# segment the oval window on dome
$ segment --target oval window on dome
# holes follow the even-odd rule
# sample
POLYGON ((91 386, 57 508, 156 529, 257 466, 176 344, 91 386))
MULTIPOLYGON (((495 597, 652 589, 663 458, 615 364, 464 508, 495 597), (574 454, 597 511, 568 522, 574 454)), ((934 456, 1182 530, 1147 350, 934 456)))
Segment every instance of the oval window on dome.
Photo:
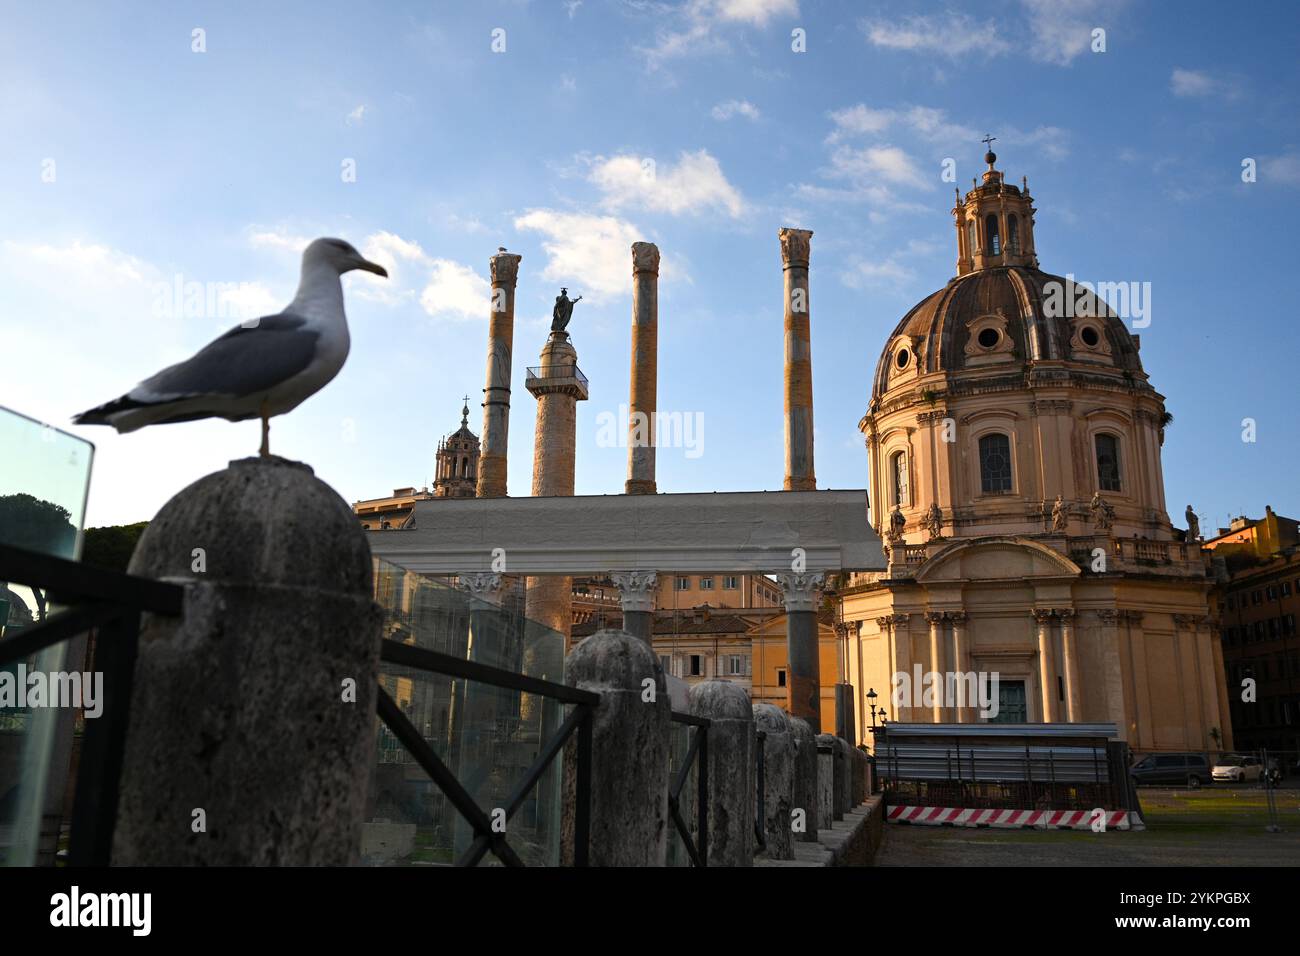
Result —
POLYGON ((985 349, 992 349, 997 346, 1000 340, 1000 333, 995 328, 985 328, 978 333, 977 340, 979 345, 985 349))
POLYGON ((1084 326, 1080 332, 1080 337, 1084 344, 1090 348, 1096 348, 1100 342, 1100 336, 1096 328, 1089 326, 1084 326))
POLYGON ((898 369, 905 369, 908 365, 910 361, 910 350, 906 347, 900 347, 895 354, 895 362, 898 369))

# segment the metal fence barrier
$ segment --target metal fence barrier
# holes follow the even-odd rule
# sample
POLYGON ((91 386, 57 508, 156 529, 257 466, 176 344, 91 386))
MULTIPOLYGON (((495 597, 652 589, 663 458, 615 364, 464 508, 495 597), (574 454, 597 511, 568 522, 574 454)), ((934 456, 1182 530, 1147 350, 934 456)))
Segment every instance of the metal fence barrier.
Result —
MULTIPOLYGON (((47 605, 59 604, 66 608, 0 642, 0 665, 23 661, 45 648, 95 629, 94 668, 104 676, 102 714, 98 719, 86 721, 75 789, 68 860, 72 866, 106 866, 110 863, 113 835, 117 818, 119 784, 124 752, 141 618, 144 611, 174 618, 182 613, 184 589, 179 585, 94 568, 81 563, 0 544, 0 580, 46 591, 47 605)), ((80 670, 81 661, 70 664, 80 670)))
MULTIPOLYGON (((533 788, 572 735, 577 732, 573 862, 576 867, 588 865, 592 731, 592 717, 599 700, 598 694, 385 639, 381 644, 381 661, 558 700, 575 707, 541 750, 507 800, 504 809, 507 822, 519 809, 533 788)), ((525 865, 500 831, 493 830, 492 821, 402 712, 381 684, 378 696, 378 715, 474 830, 474 840, 455 862, 455 866, 475 866, 489 850, 508 867, 525 865)))
POLYGON ((694 727, 687 753, 670 788, 668 802, 670 815, 687 852, 692 866, 707 867, 709 786, 708 767, 708 732, 712 722, 707 718, 675 712, 671 715, 672 722, 694 727), (696 834, 693 839, 689 827, 681 812, 680 796, 689 778, 692 768, 696 768, 697 778, 696 807, 696 834))

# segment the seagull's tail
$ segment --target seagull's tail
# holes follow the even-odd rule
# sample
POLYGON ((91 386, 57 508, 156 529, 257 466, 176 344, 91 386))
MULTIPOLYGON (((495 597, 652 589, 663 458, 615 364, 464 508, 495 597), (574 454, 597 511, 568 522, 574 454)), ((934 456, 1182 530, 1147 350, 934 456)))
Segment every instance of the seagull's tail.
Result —
POLYGON ((132 399, 126 395, 83 412, 73 417, 72 422, 79 425, 108 425, 114 427, 119 431, 134 430, 130 427, 122 427, 125 423, 120 420, 120 416, 125 413, 142 407, 142 403, 132 399))

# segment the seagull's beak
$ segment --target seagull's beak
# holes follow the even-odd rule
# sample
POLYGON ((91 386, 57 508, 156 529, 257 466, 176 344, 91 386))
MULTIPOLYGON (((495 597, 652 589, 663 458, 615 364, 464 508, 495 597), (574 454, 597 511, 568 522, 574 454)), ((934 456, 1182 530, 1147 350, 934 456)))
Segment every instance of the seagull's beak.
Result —
POLYGON ((367 271, 379 275, 387 279, 388 275, 387 271, 383 266, 358 257, 355 263, 355 268, 367 271))

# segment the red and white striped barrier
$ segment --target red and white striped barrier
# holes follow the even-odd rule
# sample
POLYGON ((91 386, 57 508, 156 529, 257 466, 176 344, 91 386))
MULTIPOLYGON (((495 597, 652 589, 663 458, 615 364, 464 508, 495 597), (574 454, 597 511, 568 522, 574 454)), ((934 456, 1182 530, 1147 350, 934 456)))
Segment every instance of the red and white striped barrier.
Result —
MULTIPOLYGON (((1054 828, 1087 830, 1092 828, 1095 812, 1091 810, 1032 810, 953 808, 907 806, 890 806, 887 811, 887 821, 894 823, 905 823, 925 825, 946 825, 972 827, 985 826, 1001 828, 1035 827, 1042 829, 1054 828)), ((1123 830, 1141 828, 1141 820, 1135 814, 1131 822, 1129 811, 1104 811, 1105 828, 1123 830)))

